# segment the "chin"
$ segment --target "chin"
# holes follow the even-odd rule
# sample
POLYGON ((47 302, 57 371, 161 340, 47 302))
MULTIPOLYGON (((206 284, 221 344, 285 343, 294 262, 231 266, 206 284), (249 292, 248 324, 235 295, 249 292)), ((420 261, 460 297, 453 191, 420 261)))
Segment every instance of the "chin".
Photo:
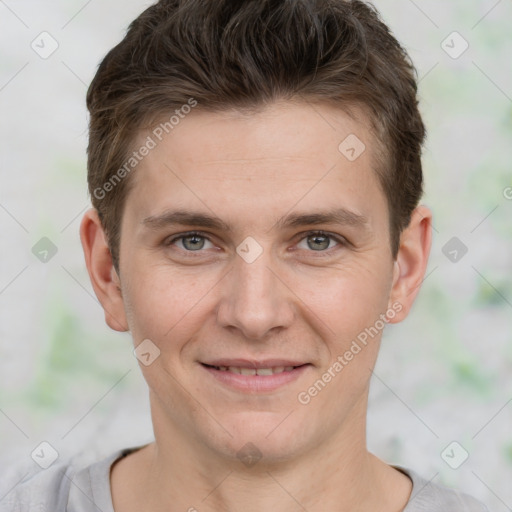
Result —
POLYGON ((222 421, 222 425, 231 433, 233 437, 223 436, 219 446, 220 439, 212 440, 215 445, 214 449, 233 461, 239 461, 248 467, 270 465, 292 459, 304 451, 311 442, 308 441, 304 422, 297 424, 297 417, 292 421, 293 413, 287 418, 288 413, 274 413, 248 412, 238 414, 229 421, 226 419, 222 421))

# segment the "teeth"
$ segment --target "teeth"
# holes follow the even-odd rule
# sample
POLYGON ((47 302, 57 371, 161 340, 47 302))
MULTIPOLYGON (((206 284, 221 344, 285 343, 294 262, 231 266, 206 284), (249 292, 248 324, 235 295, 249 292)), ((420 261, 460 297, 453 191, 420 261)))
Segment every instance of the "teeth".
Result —
POLYGON ((222 371, 229 371, 236 374, 247 375, 253 376, 254 375, 266 376, 274 374, 278 374, 286 371, 288 372, 293 370, 295 368, 293 366, 289 366, 285 367, 283 366, 268 368, 257 368, 259 369, 249 368, 236 367, 230 366, 231 367, 223 366, 217 366, 216 369, 222 371))
POLYGON ((271 375, 274 373, 272 369, 270 368, 260 368, 256 370, 256 374, 259 375, 271 375))

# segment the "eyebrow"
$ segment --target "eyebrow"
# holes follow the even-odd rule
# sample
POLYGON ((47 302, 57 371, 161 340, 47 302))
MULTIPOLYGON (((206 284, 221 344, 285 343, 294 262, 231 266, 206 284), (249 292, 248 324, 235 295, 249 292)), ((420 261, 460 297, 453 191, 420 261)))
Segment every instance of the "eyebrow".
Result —
MULTIPOLYGON (((367 230, 369 229, 369 221, 366 216, 344 208, 337 208, 324 211, 301 213, 294 213, 286 215, 275 222, 273 226, 281 229, 293 227, 308 226, 324 224, 337 224, 367 230)), ((206 228, 215 229, 220 231, 233 232, 233 227, 218 217, 200 212, 180 209, 181 210, 168 210, 159 215, 153 216, 143 219, 142 224, 152 230, 157 230, 174 225, 191 225, 206 228)))

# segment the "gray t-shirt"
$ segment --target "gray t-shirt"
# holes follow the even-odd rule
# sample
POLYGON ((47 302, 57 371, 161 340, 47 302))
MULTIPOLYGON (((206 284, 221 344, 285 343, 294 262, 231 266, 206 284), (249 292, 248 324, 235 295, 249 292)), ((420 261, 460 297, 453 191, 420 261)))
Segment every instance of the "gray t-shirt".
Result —
MULTIPOLYGON (((32 471, 20 477, 9 478, 0 482, 0 512, 114 512, 110 486, 110 468, 116 460, 140 448, 139 446, 116 451, 104 459, 84 467, 74 464, 72 460, 67 463, 55 464, 44 470, 32 471)), ((413 471, 399 466, 394 467, 409 476, 413 483, 412 493, 408 503, 403 512, 489 512, 485 506, 470 496, 448 488, 429 482, 413 471)))

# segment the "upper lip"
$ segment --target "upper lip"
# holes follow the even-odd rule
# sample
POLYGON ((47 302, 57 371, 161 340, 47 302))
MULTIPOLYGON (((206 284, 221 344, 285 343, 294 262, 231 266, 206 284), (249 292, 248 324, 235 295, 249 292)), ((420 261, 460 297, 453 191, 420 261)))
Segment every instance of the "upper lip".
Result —
POLYGON ((204 364, 211 366, 242 367, 240 368, 252 368, 256 369, 265 368, 297 366, 301 366, 308 363, 301 361, 282 359, 251 360, 243 359, 229 359, 218 359, 201 362, 204 364))

